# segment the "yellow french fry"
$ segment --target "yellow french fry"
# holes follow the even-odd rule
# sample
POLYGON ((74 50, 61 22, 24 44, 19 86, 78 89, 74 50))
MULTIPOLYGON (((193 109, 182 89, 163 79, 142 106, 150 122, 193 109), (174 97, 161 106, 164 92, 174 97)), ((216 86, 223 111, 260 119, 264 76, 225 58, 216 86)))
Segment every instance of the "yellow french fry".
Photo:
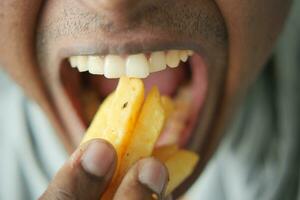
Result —
POLYGON ((129 140, 131 136, 138 116, 142 105, 144 100, 144 86, 142 81, 138 79, 133 79, 125 77, 122 77, 113 96, 108 100, 107 104, 103 104, 87 131, 82 142, 83 143, 91 139, 99 138, 104 139, 110 142, 115 148, 119 159, 123 156, 125 150, 129 140))
POLYGON ((122 157, 132 133, 134 127, 142 105, 144 100, 144 86, 142 81, 138 79, 133 79, 122 77, 118 85, 112 100, 112 104, 109 112, 107 118, 107 124, 104 130, 103 134, 104 138, 107 137, 112 140, 110 141, 116 149, 120 159, 122 157))
POLYGON ((178 145, 174 144, 170 145, 163 146, 155 149, 154 150, 152 156, 153 156, 162 162, 168 161, 166 160, 169 158, 178 151, 178 145))
POLYGON ((115 92, 106 98, 100 107, 94 118, 83 139, 81 144, 93 139, 98 138, 104 139, 111 143, 116 149, 118 157, 118 162, 116 171, 111 182, 101 199, 108 200, 112 199, 116 190, 121 182, 124 176, 128 170, 135 162, 144 157, 153 156, 164 162, 169 172, 169 176, 170 180, 167 187, 167 194, 169 194, 191 174, 198 160, 198 156, 192 152, 178 149, 177 145, 172 145, 158 148, 154 150, 155 144, 163 128, 167 116, 170 116, 174 109, 174 102, 168 97, 161 97, 156 87, 152 89, 144 102, 144 86, 141 80, 122 77, 115 92))
POLYGON ((100 138, 101 138, 100 132, 106 127, 107 117, 107 115, 110 111, 110 106, 112 101, 113 95, 113 93, 112 93, 103 101, 98 110, 91 124, 83 138, 81 142, 81 144, 82 144, 93 139, 100 138))
POLYGON ((188 176, 190 176, 194 169, 199 159, 198 155, 195 153, 190 151, 184 150, 179 150, 165 161, 165 166, 167 167, 169 174, 169 182, 167 186, 166 192, 166 196, 172 193, 188 176))
MULTIPOLYGON (((157 88, 155 86, 148 95, 142 108, 131 138, 129 142, 125 152, 120 162, 121 162, 117 177, 112 183, 108 189, 107 193, 114 194, 117 188, 121 182, 128 169, 137 161, 142 158, 146 157, 151 156, 154 148, 155 143, 161 132, 164 124, 165 118, 165 113, 161 103, 160 95, 157 88)), ((109 199, 107 194, 104 194, 105 199, 109 199)))
POLYGON ((162 96, 161 99, 162 104, 166 114, 166 118, 169 118, 170 114, 171 115, 175 108, 174 102, 173 101, 170 97, 166 96, 162 96))
MULTIPOLYGON (((114 93, 103 103, 87 131, 81 143, 84 143, 92 139, 96 139, 97 138, 106 140, 112 144, 116 150, 118 159, 116 170, 110 185, 111 188, 113 184, 113 181, 117 178, 118 170, 120 167, 120 161, 128 144, 130 139, 144 100, 144 87, 143 83, 140 79, 136 79, 124 77, 122 77, 119 82, 117 88, 114 93)), ((104 195, 103 199, 111 199, 113 194, 108 191, 104 195)))
POLYGON ((121 163, 122 167, 120 170, 123 170, 120 172, 122 176, 137 160, 146 157, 151 156, 152 152, 153 152, 154 146, 162 130, 164 124, 165 118, 165 113, 161 103, 160 95, 158 90, 155 86, 150 92, 143 106, 139 117, 137 121, 136 126, 132 135, 121 163))

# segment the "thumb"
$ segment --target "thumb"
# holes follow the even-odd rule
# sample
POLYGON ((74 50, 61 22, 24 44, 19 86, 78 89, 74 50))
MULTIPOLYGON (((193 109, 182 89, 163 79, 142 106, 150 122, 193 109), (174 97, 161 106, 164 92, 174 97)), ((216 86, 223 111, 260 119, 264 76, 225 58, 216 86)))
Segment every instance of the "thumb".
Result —
POLYGON ((74 152, 71 157, 63 166, 56 175, 44 193, 40 198, 42 200, 58 199, 62 200, 77 199, 79 200, 84 199, 94 200, 99 200, 101 195, 105 189, 112 176, 115 169, 116 161, 116 154, 114 149, 111 145, 106 142, 102 140, 93 140, 87 144, 83 145, 74 152))

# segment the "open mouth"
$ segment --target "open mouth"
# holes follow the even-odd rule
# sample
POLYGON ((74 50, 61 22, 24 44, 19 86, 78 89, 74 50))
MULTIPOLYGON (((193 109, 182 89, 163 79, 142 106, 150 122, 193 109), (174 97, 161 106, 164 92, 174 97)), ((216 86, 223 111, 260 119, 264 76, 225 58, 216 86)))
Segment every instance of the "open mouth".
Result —
POLYGON ((147 93, 153 86, 157 86, 167 102, 170 97, 174 103, 173 111, 169 116, 162 133, 156 145, 159 146, 171 144, 177 144, 182 147, 187 145, 195 128, 205 100, 208 85, 207 74, 207 70, 202 57, 191 50, 164 50, 160 51, 125 55, 75 55, 68 58, 69 62, 65 62, 60 69, 60 75, 66 92, 82 124, 87 128, 102 101, 115 89, 119 78, 125 76, 143 79, 147 93))

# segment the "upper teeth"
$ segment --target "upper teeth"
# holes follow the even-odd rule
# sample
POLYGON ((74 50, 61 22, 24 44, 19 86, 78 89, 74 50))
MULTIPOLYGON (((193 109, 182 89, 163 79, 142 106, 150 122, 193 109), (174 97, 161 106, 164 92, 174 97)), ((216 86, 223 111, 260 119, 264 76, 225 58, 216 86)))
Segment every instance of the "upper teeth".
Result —
POLYGON ((193 51, 189 50, 170 50, 166 52, 160 51, 150 53, 148 60, 145 54, 139 54, 129 55, 125 58, 117 55, 95 56, 73 56, 68 59, 72 67, 77 67, 80 72, 88 71, 92 74, 104 74, 105 77, 110 78, 118 78, 124 75, 129 77, 142 78, 146 78, 150 73, 164 70, 168 66, 174 68, 179 66, 180 61, 186 62, 189 56, 193 55, 193 51))

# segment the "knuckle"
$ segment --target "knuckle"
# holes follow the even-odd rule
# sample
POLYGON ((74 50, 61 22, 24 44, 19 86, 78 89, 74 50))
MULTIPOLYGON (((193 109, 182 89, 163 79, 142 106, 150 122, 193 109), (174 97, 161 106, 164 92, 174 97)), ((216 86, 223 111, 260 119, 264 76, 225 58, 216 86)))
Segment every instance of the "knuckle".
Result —
POLYGON ((77 200, 78 198, 72 192, 67 190, 63 188, 53 186, 51 189, 46 191, 44 195, 39 199, 42 200, 73 200, 77 200))
POLYGON ((72 192, 66 190, 61 188, 58 188, 56 192, 56 198, 54 199, 59 200, 75 200, 77 199, 72 192))

